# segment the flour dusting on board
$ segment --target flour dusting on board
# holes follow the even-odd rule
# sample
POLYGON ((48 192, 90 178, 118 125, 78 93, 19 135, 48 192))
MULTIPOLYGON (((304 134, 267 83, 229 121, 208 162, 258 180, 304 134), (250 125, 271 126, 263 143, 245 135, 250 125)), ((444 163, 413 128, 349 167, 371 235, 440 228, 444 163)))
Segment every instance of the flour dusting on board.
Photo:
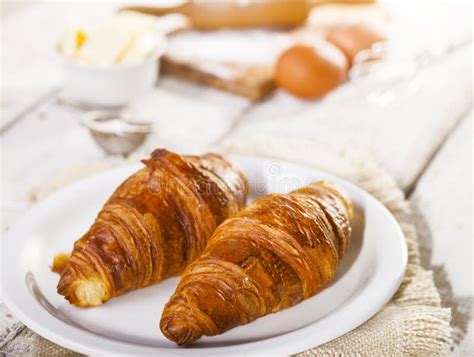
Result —
POLYGON ((292 39, 288 33, 266 30, 241 30, 237 31, 229 30, 222 30, 213 32, 195 31, 184 32, 173 35, 170 40, 167 55, 174 60, 182 62, 203 63, 230 63, 238 65, 273 65, 280 53, 292 43, 292 39))

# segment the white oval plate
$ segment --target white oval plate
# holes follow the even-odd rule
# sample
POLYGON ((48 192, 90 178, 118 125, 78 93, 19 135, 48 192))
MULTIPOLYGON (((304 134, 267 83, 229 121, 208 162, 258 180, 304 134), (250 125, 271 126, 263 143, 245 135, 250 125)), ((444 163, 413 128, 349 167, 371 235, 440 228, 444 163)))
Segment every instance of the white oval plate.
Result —
POLYGON ((319 294, 291 308, 262 318, 247 325, 238 327, 219 336, 202 338, 191 346, 182 349, 166 339, 159 330, 159 321, 163 307, 177 285, 178 278, 170 279, 154 286, 136 291, 114 299, 97 308, 79 309, 69 304, 56 291, 58 276, 50 271, 49 267, 56 253, 70 250, 74 241, 87 230, 106 199, 123 180, 137 170, 138 166, 125 167, 82 180, 52 195, 32 208, 26 215, 8 234, 4 241, 2 278, 4 298, 12 312, 31 329, 46 338, 70 349, 87 354, 114 355, 119 354, 134 355, 167 354, 191 355, 230 354, 293 354, 327 342, 352 330, 367 320, 383 307, 397 290, 405 272, 407 260, 407 250, 403 234, 397 222, 384 206, 362 189, 337 177, 312 169, 284 162, 255 158, 237 156, 230 158, 246 175, 250 182, 251 198, 272 192, 284 193, 313 181, 323 179, 338 185, 348 193, 356 208, 352 241, 334 282, 319 294))

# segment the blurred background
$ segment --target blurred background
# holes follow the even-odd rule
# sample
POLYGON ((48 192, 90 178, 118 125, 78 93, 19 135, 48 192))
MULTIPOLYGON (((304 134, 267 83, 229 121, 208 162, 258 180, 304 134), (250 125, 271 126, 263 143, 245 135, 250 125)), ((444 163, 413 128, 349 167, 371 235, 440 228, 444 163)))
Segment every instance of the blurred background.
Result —
POLYGON ((153 148, 162 147, 182 153, 200 153, 233 145, 243 147, 282 140, 298 142, 313 141, 332 149, 370 157, 385 168, 396 180, 412 204, 423 241, 424 264, 435 270, 439 285, 445 287, 443 302, 454 309, 456 334, 454 352, 463 355, 473 354, 472 293, 472 3, 466 0, 442 1, 298 0, 162 1, 1 1, 1 116, 0 120, 2 203, 2 232, 8 230, 33 203, 45 196, 52 186, 61 186, 81 175, 145 157, 153 148))

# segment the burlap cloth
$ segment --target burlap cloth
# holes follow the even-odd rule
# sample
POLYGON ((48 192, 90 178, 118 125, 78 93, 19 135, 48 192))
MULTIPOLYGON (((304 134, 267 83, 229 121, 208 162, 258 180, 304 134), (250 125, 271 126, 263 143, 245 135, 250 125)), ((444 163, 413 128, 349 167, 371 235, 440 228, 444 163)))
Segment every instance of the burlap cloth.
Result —
MULTIPOLYGON (((417 233, 411 219, 411 211, 403 193, 397 186, 394 179, 369 158, 345 149, 331 149, 309 141, 282 141, 257 138, 245 142, 228 140, 214 150, 221 152, 263 156, 295 162, 327 171, 352 181, 369 192, 384 204, 392 213, 398 221, 405 235, 408 247, 408 265, 405 277, 399 289, 390 302, 372 318, 351 332, 323 345, 301 353, 300 356, 403 356, 407 355, 420 356, 445 355, 449 353, 452 340, 452 330, 450 326, 451 314, 450 308, 442 308, 439 294, 435 286, 432 271, 421 268, 417 233)), ((33 199, 40 199, 51 192, 67 184, 84 176, 122 164, 124 160, 116 158, 101 162, 87 163, 68 168, 35 190, 33 199)), ((45 340, 26 328, 17 344, 13 343, 7 352, 33 355, 56 356, 73 355, 74 353, 45 340)), ((145 147, 128 160, 134 160, 148 155, 150 147, 145 147)))

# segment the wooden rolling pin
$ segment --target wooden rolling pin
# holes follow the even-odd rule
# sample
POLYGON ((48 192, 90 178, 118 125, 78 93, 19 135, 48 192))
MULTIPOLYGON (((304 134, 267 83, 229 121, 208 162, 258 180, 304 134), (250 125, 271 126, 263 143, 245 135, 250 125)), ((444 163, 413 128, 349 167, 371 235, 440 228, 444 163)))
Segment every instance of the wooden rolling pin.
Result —
POLYGON ((312 6, 317 4, 328 3, 371 3, 375 0, 264 0, 257 1, 243 0, 211 1, 195 0, 191 0, 179 4, 175 6, 164 7, 154 6, 130 6, 122 8, 121 10, 131 10, 158 16, 174 13, 180 13, 188 17, 193 28, 198 29, 215 29, 225 27, 236 27, 243 28, 247 27, 268 26, 273 27, 296 26, 301 25, 306 19, 312 6))

